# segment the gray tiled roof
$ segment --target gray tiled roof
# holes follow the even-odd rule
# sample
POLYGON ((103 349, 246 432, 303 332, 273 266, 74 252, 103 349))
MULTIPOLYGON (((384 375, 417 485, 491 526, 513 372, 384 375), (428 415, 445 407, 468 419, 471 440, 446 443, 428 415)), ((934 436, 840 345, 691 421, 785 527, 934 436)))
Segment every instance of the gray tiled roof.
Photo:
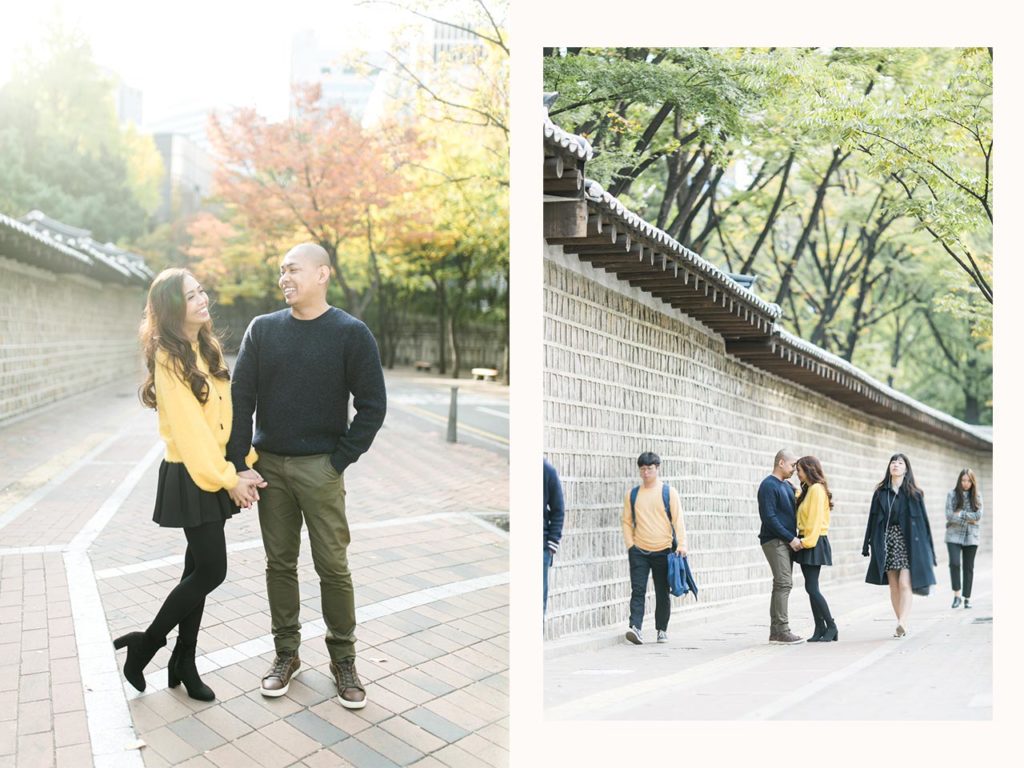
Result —
POLYGON ((0 254, 55 272, 81 274, 102 282, 116 282, 146 286, 152 281, 153 274, 142 257, 109 243, 102 244, 92 239, 90 231, 72 226, 49 217, 40 211, 34 210, 19 220, 0 213, 0 254))
POLYGON ((684 246, 665 232, 651 224, 630 210, 620 201, 602 188, 600 184, 592 180, 585 180, 585 198, 596 204, 601 210, 624 224, 637 236, 651 243, 674 259, 720 284, 723 289, 755 307, 773 319, 779 318, 783 312, 778 305, 766 301, 734 280, 725 272, 684 246))
POLYGON ((579 160, 589 161, 593 156, 593 148, 587 139, 567 132, 552 122, 545 106, 544 111, 544 125, 543 134, 545 143, 560 152, 574 157, 579 160))

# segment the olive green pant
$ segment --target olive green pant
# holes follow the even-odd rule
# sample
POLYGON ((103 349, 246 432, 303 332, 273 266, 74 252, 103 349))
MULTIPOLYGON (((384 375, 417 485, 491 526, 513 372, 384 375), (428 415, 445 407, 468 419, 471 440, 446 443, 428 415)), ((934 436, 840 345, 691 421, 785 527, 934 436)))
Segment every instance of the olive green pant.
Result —
POLYGON ((266 582, 275 647, 278 653, 297 653, 301 642, 300 627, 300 596, 297 568, 303 519, 307 527, 314 567, 320 580, 322 614, 326 627, 326 644, 330 658, 336 662, 355 656, 355 606, 353 584, 347 560, 350 533, 345 513, 345 493, 343 476, 338 474, 330 463, 328 454, 305 456, 283 456, 261 451, 255 468, 269 484, 260 491, 259 519, 266 556, 266 582))

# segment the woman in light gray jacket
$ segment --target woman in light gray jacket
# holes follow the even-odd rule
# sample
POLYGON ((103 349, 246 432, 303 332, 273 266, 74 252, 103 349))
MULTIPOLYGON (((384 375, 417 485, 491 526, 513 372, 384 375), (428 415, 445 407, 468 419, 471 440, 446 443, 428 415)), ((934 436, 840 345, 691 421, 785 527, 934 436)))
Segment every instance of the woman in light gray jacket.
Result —
POLYGON ((970 609, 974 564, 980 538, 980 521, 983 511, 982 497, 973 471, 966 467, 959 474, 956 486, 947 495, 945 510, 946 522, 945 540, 949 556, 949 564, 954 597, 951 608, 958 608, 961 604, 961 553, 963 561, 963 608, 970 609))

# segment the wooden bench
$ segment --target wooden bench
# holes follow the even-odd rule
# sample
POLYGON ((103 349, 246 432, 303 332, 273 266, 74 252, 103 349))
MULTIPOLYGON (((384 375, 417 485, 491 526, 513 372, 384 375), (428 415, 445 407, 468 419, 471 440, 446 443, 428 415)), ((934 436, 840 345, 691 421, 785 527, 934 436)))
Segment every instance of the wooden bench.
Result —
POLYGON ((414 367, 416 371, 422 371, 427 372, 431 371, 432 367, 432 363, 427 361, 421 361, 423 360, 414 362, 414 367))
POLYGON ((495 381, 498 373, 497 369, 488 368, 472 368, 471 372, 475 380, 488 380, 495 381))

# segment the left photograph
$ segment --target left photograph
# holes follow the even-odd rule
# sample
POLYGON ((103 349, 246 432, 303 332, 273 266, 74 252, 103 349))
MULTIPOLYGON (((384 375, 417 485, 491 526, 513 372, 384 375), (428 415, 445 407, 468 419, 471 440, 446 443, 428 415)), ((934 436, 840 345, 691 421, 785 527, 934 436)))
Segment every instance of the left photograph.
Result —
POLYGON ((119 4, 88 0, 21 8, 0 29, 0 668, 0 764, 16 766, 507 766, 509 761, 509 494, 508 2, 294 2, 275 19, 187 0, 157 21, 136 19, 119 4))

